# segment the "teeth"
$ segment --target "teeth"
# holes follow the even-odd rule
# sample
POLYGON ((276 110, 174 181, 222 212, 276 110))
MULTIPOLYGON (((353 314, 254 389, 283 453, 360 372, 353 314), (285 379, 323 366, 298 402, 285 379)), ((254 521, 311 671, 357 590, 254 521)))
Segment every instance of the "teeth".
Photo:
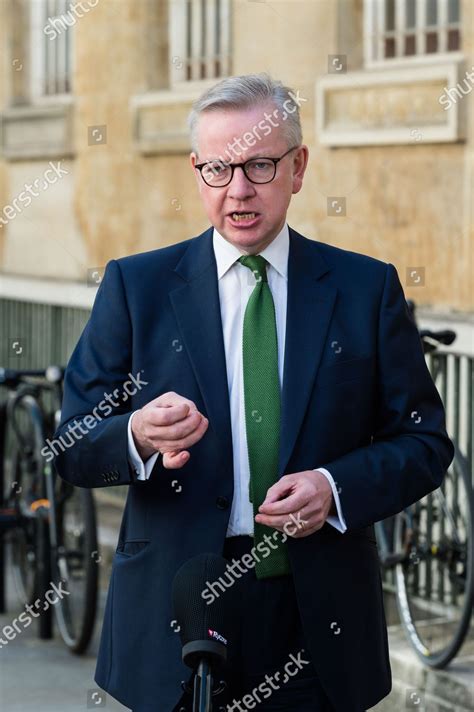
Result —
POLYGON ((256 217, 256 214, 252 212, 253 213, 243 213, 245 214, 233 213, 232 215, 233 219, 237 221, 241 220, 252 219, 256 217))

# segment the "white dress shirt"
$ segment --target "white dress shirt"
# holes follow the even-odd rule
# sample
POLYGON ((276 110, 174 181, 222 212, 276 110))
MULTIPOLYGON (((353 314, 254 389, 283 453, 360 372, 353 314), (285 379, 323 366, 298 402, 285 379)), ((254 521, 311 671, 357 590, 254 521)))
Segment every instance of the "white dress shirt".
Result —
MULTIPOLYGON (((227 532, 227 536, 244 535, 253 535, 253 506, 248 497, 250 477, 245 420, 242 353, 243 319, 248 300, 255 286, 255 279, 251 270, 236 261, 243 254, 214 229, 213 234, 213 245, 217 268, 218 283, 229 394, 233 452, 234 480, 234 494, 227 532)), ((287 297, 287 280, 289 245, 289 231, 286 223, 277 236, 260 254, 268 261, 267 272, 268 284, 274 300, 278 346, 278 365, 280 384, 282 389, 285 345, 287 297)), ((135 445, 131 429, 132 413, 128 425, 128 445, 130 462, 137 474, 137 480, 147 480, 160 453, 155 453, 145 463, 141 460, 135 445)), ((338 516, 328 516, 326 521, 343 533, 347 529, 341 509, 337 488, 330 473, 325 468, 316 468, 325 475, 331 486, 338 516)))

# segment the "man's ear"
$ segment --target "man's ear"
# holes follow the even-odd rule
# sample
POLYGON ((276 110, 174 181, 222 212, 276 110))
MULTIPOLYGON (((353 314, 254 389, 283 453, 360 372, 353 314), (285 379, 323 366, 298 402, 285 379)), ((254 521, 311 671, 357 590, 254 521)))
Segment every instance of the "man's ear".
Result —
POLYGON ((303 183, 303 179, 309 159, 309 150, 307 146, 303 144, 299 148, 293 160, 293 186, 292 193, 295 194, 300 191, 303 183))
POLYGON ((199 173, 194 167, 198 161, 197 154, 193 151, 192 151, 189 156, 190 165, 195 177, 198 187, 199 191, 201 188, 201 183, 199 173))

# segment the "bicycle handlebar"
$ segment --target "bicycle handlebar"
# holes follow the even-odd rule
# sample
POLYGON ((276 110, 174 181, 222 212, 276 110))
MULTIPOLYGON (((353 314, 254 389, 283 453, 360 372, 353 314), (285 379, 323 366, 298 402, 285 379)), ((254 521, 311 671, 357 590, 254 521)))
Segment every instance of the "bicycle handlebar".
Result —
POLYGON ((435 350, 437 344, 443 344, 448 347, 456 338, 456 332, 449 329, 442 329, 438 331, 432 331, 429 329, 420 329, 420 337, 426 352, 435 350))
MULTIPOLYGON (((448 329, 435 331, 428 329, 420 329, 419 332, 420 337, 423 343, 424 352, 429 353, 435 351, 438 344, 451 345, 455 340, 457 336, 456 332, 448 329)), ((407 308, 412 318, 416 323, 416 303, 412 300, 407 300, 407 308)))
POLYGON ((62 382, 66 368, 52 364, 45 369, 29 369, 19 370, 0 368, 0 386, 5 386, 13 388, 22 383, 28 383, 30 378, 43 378, 50 384, 58 384, 62 382))

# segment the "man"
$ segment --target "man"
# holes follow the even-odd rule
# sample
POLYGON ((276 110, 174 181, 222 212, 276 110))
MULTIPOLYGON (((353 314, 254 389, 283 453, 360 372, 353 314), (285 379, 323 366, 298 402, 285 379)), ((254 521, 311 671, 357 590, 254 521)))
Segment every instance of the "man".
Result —
POLYGON ((297 94, 263 74, 227 78, 206 92, 195 104, 190 118, 192 149, 190 161, 211 227, 199 236, 169 247, 109 262, 92 313, 67 368, 60 435, 92 412, 97 421, 75 445, 57 456, 55 465, 63 479, 82 487, 130 485, 110 581, 95 681, 135 712, 190 710, 190 700, 181 694, 180 681, 188 678, 172 609, 171 584, 179 565, 203 551, 223 554, 235 568, 251 552, 253 565, 234 578, 241 602, 239 633, 229 652, 229 662, 223 674, 228 686, 221 700, 222 709, 360 712, 376 704, 392 689, 386 628, 373 522, 395 514, 439 486, 454 452, 445 430, 443 407, 426 367, 417 330, 410 317, 395 268, 390 264, 308 239, 287 226, 286 215, 292 195, 301 191, 309 150, 302 142, 297 94), (105 393, 113 393, 105 418, 96 410, 105 393), (134 395, 122 394, 132 376, 136 385, 134 395))

